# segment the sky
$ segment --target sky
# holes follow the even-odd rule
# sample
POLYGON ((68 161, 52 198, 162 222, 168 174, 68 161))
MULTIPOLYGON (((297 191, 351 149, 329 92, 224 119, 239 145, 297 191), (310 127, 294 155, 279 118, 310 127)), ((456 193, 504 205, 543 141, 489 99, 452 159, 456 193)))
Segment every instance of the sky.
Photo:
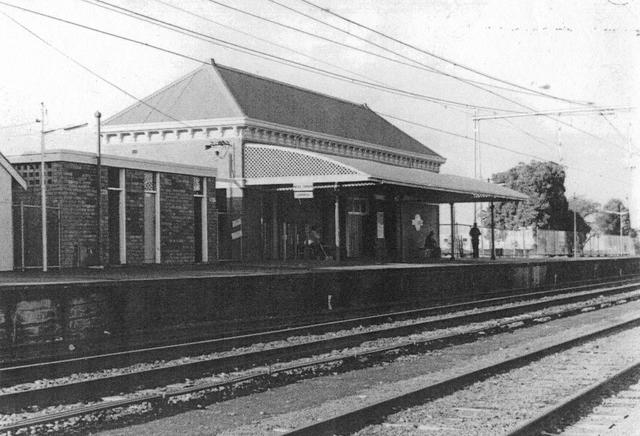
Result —
POLYGON ((637 169, 640 152, 637 108, 640 95, 640 0, 477 0, 350 0, 310 0, 323 8, 422 50, 415 50, 357 26, 299 0, 109 0, 109 3, 244 47, 361 80, 421 95, 412 97, 361 86, 350 80, 339 80, 214 44, 206 38, 196 39, 104 8, 106 2, 75 0, 2 0, 0 7, 0 44, 4 61, 0 73, 0 151, 9 155, 39 148, 40 102, 46 103, 46 129, 88 122, 93 127, 97 109, 106 118, 214 58, 216 62, 366 105, 379 113, 396 117, 387 119, 447 159, 442 172, 474 177, 474 116, 501 115, 593 107, 615 107, 614 111, 571 114, 550 117, 530 116, 478 121, 478 138, 492 145, 480 144, 480 177, 485 178, 523 162, 548 159, 565 165, 567 196, 579 195, 603 203, 614 197, 631 204, 633 225, 640 228, 640 179, 637 169), (14 9, 9 4, 35 10, 177 52, 193 60, 14 9), (518 91, 496 78, 565 99, 569 102, 518 91), (228 8, 221 3, 273 21, 269 23, 228 8), (467 106, 425 100, 424 96, 463 103, 467 106), (397 61, 393 62, 355 49, 370 51, 397 61), (294 26, 308 33, 304 34, 281 26, 294 26), (311 19, 286 8, 293 8, 316 19, 311 19))

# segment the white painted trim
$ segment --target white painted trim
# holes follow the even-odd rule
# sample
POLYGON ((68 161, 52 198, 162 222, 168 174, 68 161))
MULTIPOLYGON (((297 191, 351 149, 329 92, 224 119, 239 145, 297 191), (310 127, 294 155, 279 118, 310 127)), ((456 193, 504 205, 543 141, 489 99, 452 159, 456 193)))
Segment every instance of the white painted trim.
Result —
MULTIPOLYGON (((216 177, 217 173, 217 169, 213 167, 189 165, 178 163, 148 160, 122 156, 101 154, 101 164, 104 166, 139 170, 146 171, 188 175, 204 177, 216 177)), ((59 150, 51 150, 45 153, 45 162, 68 162, 96 165, 96 154, 82 151, 68 150, 61 149, 59 150)), ((40 153, 30 153, 28 154, 10 156, 9 159, 12 164, 33 163, 40 163, 40 153)))
POLYGON ((155 263, 161 263, 161 243, 160 208, 161 204, 160 199, 161 190, 160 189, 160 173, 156 172, 155 175, 156 186, 155 201, 155 263))
POLYGON ((119 170, 119 183, 120 187, 119 198, 119 248, 120 264, 127 264, 126 229, 126 180, 125 169, 121 168, 119 170))
POLYGON ((202 262, 204 263, 208 262, 208 187, 207 189, 208 182, 207 178, 203 178, 203 185, 202 189, 203 195, 201 199, 202 203, 201 212, 201 228, 202 258, 202 262))
POLYGON ((225 118, 206 119, 194 120, 189 120, 184 124, 174 121, 169 121, 150 123, 129 124, 111 125, 103 125, 101 129, 103 133, 107 134, 120 133, 143 133, 148 131, 165 130, 181 130, 195 128, 226 127, 232 125, 240 125, 246 122, 247 117, 227 117, 225 118))
POLYGON ((394 154, 442 163, 446 162, 446 158, 428 154, 417 153, 377 144, 346 138, 318 132, 311 131, 274 123, 259 120, 251 118, 245 118, 245 129, 258 128, 262 128, 270 130, 276 130, 296 135, 349 145, 351 145, 394 154))

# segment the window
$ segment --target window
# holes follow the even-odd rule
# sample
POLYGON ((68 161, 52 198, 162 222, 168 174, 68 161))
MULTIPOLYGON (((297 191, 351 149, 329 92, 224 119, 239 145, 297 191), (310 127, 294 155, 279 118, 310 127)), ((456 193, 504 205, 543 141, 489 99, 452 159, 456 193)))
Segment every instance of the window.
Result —
POLYGON ((347 203, 347 213, 357 215, 367 215, 369 207, 368 206, 368 200, 365 198, 361 198, 351 197, 353 198, 348 198, 347 203))

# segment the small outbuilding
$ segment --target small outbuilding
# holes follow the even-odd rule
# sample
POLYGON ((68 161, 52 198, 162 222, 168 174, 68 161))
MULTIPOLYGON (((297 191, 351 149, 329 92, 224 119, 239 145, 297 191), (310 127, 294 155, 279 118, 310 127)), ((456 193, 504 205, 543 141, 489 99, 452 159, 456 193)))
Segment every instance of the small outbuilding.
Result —
MULTIPOLYGON (((180 264, 206 262, 217 249, 215 205, 215 168, 131 157, 101 155, 99 180, 96 153, 68 150, 52 150, 44 153, 47 213, 47 237, 46 264, 52 267, 74 267, 90 265, 112 265, 158 263, 180 264)), ((34 153, 10 157, 10 170, 23 189, 14 184, 13 193, 13 249, 8 251, 15 254, 11 266, 20 269, 41 267, 43 263, 40 177, 41 173, 41 153, 34 153)))

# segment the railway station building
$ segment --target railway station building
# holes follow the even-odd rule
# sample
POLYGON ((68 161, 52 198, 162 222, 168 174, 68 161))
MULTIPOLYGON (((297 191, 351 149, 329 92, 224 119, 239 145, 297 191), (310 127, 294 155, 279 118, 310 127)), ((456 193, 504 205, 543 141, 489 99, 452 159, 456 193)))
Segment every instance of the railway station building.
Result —
POLYGON ((106 120, 103 126, 104 147, 110 154, 157 160, 159 155, 169 164, 210 165, 217 170, 217 183, 210 205, 215 218, 215 243, 208 259, 258 261, 299 259, 309 256, 307 242, 318 236, 322 252, 310 254, 324 258, 404 261, 423 258, 426 236, 433 230, 435 239, 439 240, 439 204, 450 205, 452 214, 456 203, 522 200, 525 196, 507 188, 474 179, 440 173, 444 158, 387 121, 368 107, 274 80, 216 64, 212 61, 106 120))

